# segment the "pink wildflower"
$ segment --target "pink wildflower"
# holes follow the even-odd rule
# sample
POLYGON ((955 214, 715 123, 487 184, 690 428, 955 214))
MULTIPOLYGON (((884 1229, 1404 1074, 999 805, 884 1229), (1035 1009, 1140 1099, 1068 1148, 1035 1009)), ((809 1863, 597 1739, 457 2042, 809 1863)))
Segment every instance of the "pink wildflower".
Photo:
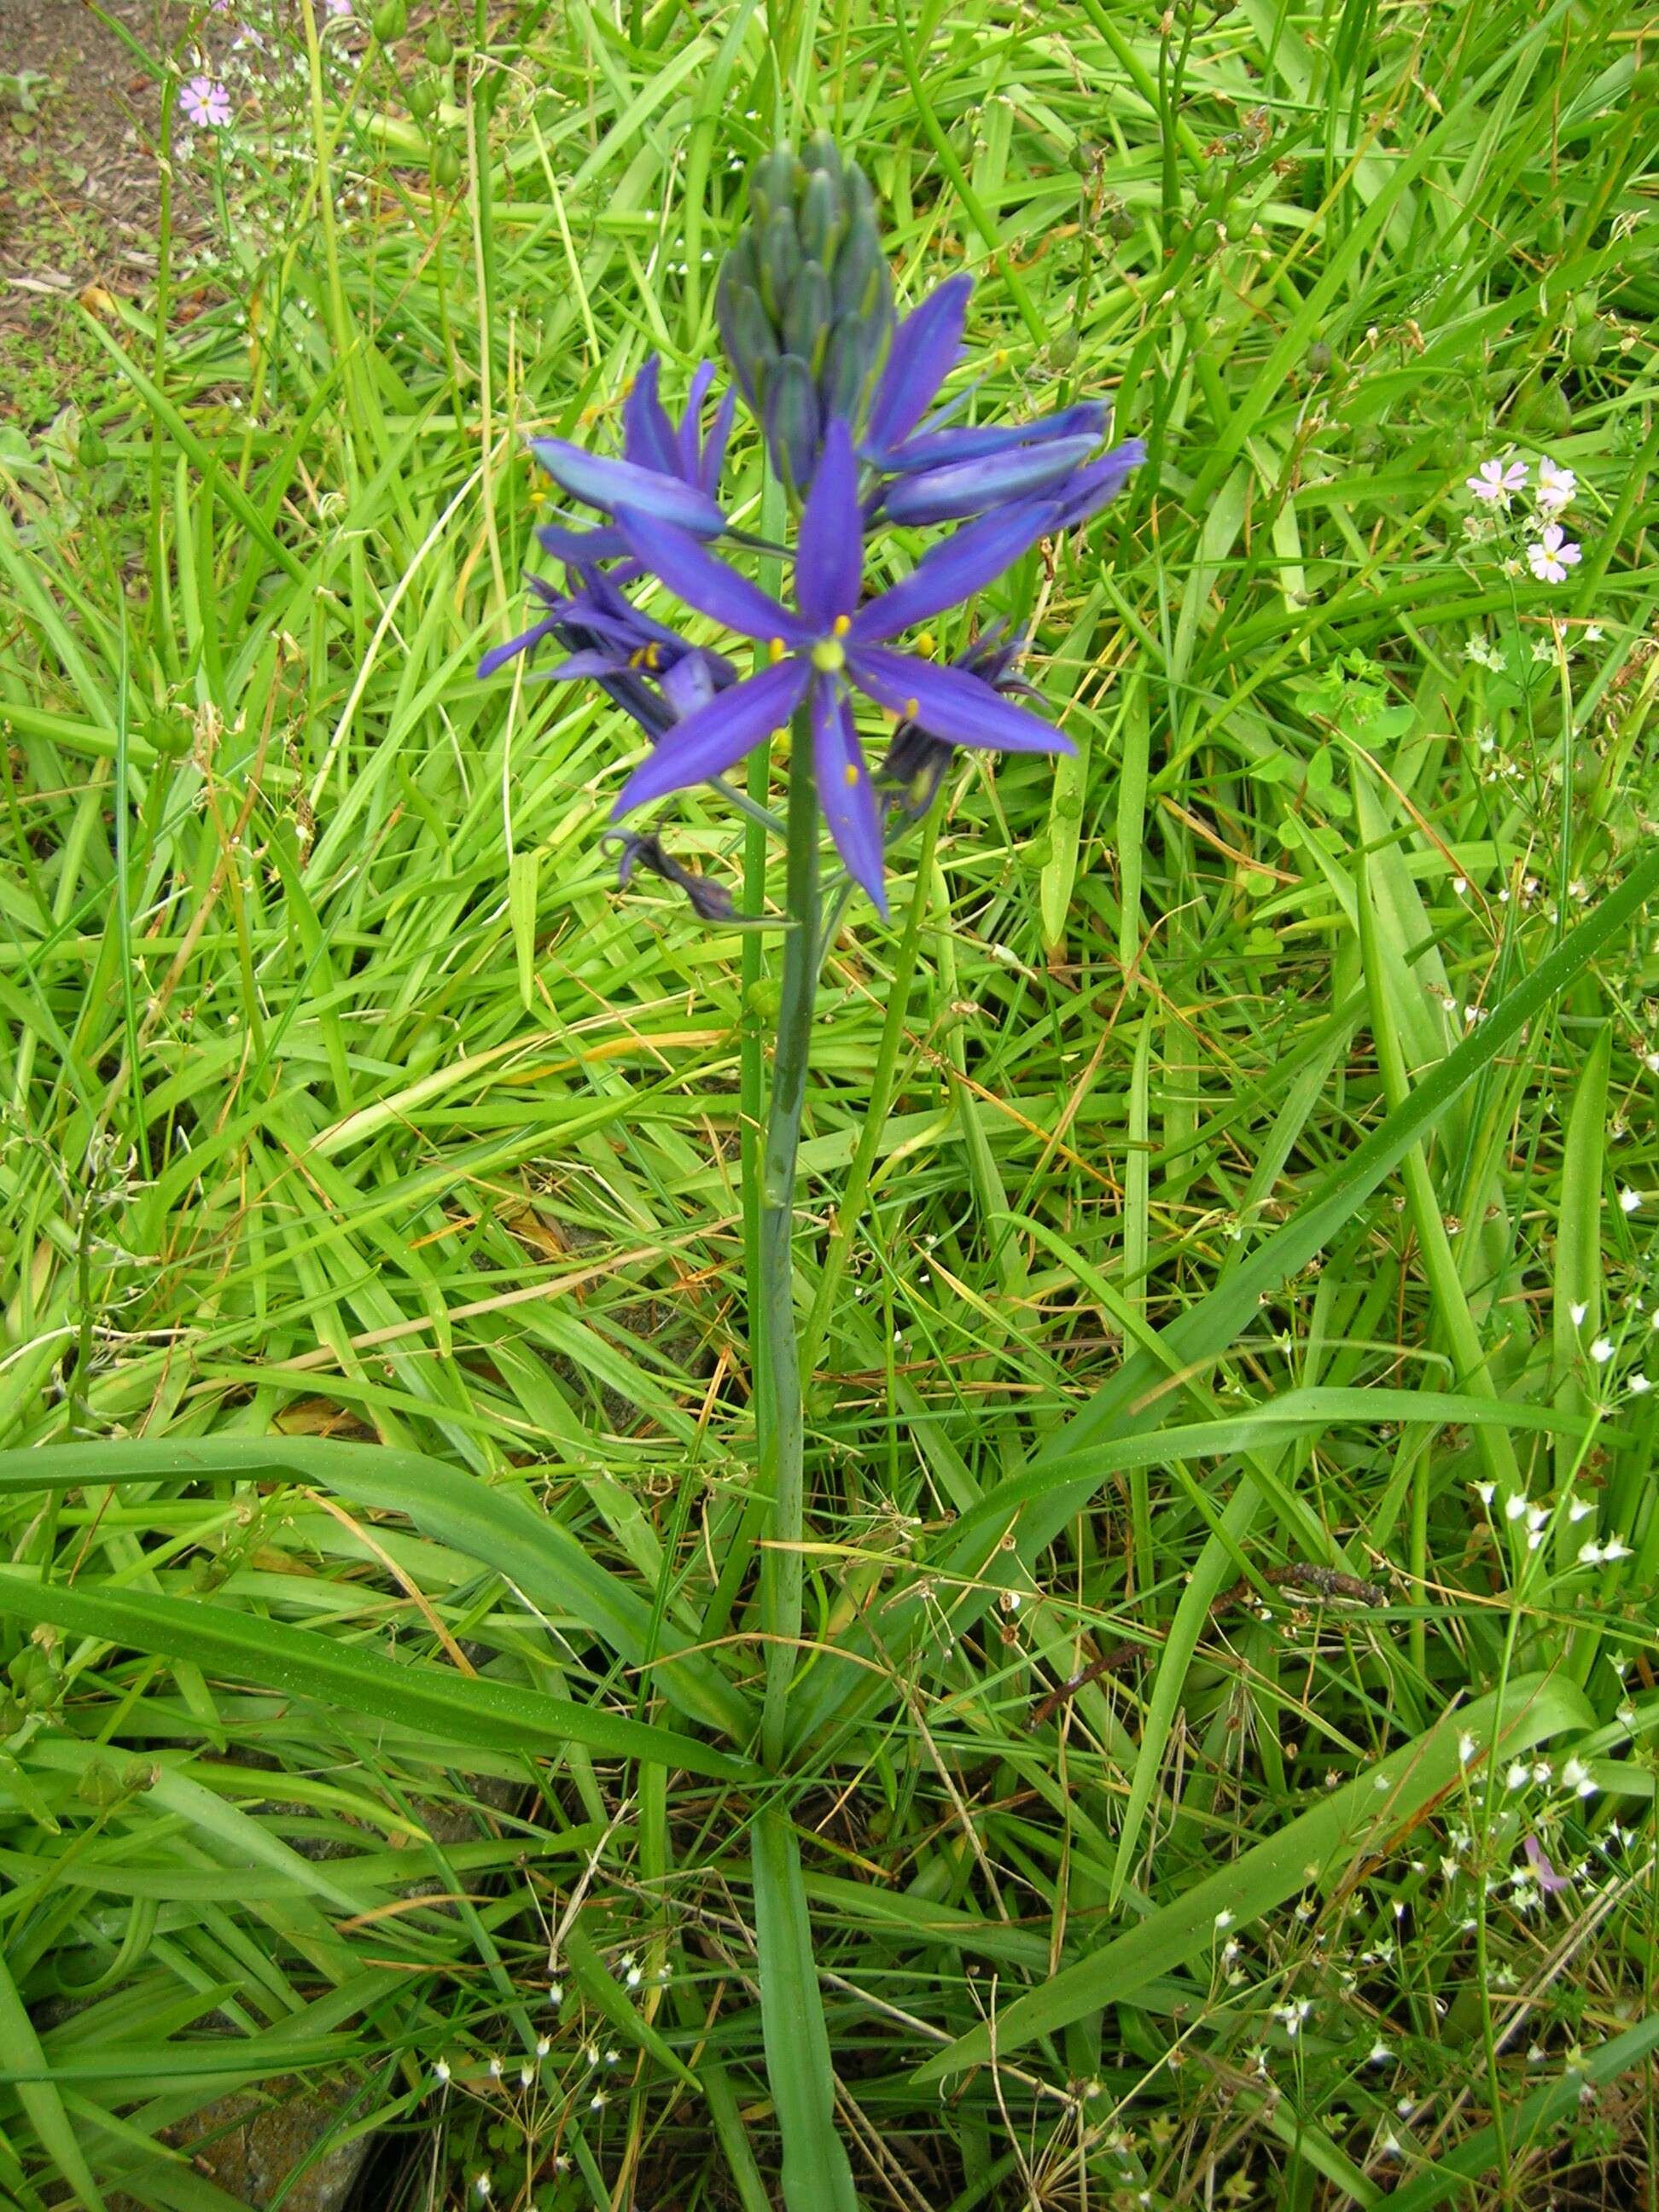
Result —
POLYGON ((229 94, 223 85, 199 74, 187 81, 180 94, 180 105, 187 119, 197 128, 222 128, 231 123, 232 111, 229 94))

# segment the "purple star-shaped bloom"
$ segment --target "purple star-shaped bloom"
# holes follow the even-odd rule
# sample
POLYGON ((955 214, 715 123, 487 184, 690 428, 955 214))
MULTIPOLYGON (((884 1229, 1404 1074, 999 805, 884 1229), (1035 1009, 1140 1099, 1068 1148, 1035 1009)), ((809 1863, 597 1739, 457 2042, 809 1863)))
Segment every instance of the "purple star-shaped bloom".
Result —
MULTIPOLYGON (((958 275, 939 284, 898 326, 874 395, 860 453, 884 481, 865 502, 866 520, 878 512, 895 525, 925 525, 978 515, 1006 501, 1066 491, 1076 482, 1106 430, 1111 410, 1104 401, 1085 401, 1021 424, 933 428, 923 422, 946 375, 959 360, 971 278, 958 275)), ((1106 457, 1116 471, 1091 504, 1102 504, 1145 456, 1139 441, 1130 441, 1106 457)))
MULTIPOLYGON (((658 397, 659 363, 653 356, 637 374, 623 406, 623 453, 621 459, 601 458, 568 441, 553 438, 533 441, 532 450, 548 471, 569 495, 610 514, 625 505, 637 515, 669 523, 699 539, 717 537, 726 526, 715 497, 733 419, 736 396, 729 392, 721 402, 706 440, 702 435, 700 417, 714 373, 712 364, 702 364, 694 375, 680 425, 674 425, 658 397)), ((586 562, 622 555, 628 550, 621 531, 613 526, 576 532, 559 526, 543 526, 536 534, 544 548, 561 560, 586 562)))
POLYGON ((888 650, 886 643, 907 628, 974 595, 1053 526, 1058 502, 1029 499, 966 526, 929 550, 907 578, 862 605, 863 524, 858 494, 858 464, 848 425, 833 420, 799 526, 795 571, 796 610, 791 611, 726 565, 672 521, 618 504, 617 522, 635 557, 687 605, 770 648, 771 665, 680 720, 626 783, 614 812, 621 813, 725 772, 808 704, 818 799, 847 868, 885 914, 881 812, 852 718, 852 691, 953 745, 1032 752, 1073 752, 1071 742, 1051 725, 1012 704, 975 673, 888 650))
POLYGON ((516 655, 532 651, 550 635, 568 648, 572 657, 545 673, 550 680, 591 678, 655 740, 676 722, 737 682, 736 670, 722 654, 690 645, 633 605, 619 587, 617 574, 607 574, 596 567, 576 568, 580 589, 562 595, 539 576, 527 580, 545 611, 529 628, 483 656, 477 675, 484 680, 516 655))

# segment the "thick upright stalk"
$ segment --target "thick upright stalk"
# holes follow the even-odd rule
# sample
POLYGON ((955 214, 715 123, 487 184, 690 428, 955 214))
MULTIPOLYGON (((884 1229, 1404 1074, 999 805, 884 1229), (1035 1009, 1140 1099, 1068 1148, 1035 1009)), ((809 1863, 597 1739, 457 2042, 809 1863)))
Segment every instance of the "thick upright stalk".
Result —
POLYGON ((804 1510, 803 1407, 793 1297, 792 1240, 797 1150, 806 1078, 817 965, 817 816, 810 722, 805 708, 796 717, 792 736, 787 827, 787 910, 791 924, 785 944, 776 1048, 762 1168, 757 1319, 766 1339, 759 1410, 759 1480, 770 1504, 768 1547, 762 1561, 762 1621, 767 1638, 766 1682, 763 1717, 763 1756, 769 1765, 781 1760, 786 1741, 785 1711, 801 1625, 804 1510))
POLYGON ((859 1143, 840 1202, 805 1332, 805 1353, 809 1370, 817 1363, 828 1328, 830 1314, 850 1254, 853 1237, 862 1215, 878 1147, 891 1104, 897 1060, 904 1033, 921 929, 927 905, 942 805, 936 800, 924 821, 915 867, 915 886, 889 988, 886 1011, 859 1143))

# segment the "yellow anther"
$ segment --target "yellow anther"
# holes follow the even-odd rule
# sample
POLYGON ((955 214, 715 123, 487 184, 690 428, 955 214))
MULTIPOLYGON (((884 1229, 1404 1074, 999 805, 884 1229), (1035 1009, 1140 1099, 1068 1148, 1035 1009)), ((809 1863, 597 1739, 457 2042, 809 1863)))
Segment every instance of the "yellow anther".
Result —
POLYGON ((786 655, 787 649, 783 640, 775 637, 769 641, 767 650, 769 661, 772 665, 780 663, 786 655))
POLYGON ((860 771, 855 764, 848 762, 844 769, 844 781, 848 789, 856 787, 860 780, 860 771))
POLYGON ((845 665, 845 650, 834 637, 816 641, 811 647, 810 655, 813 666, 823 673, 836 673, 845 665))
POLYGON ((924 630, 915 641, 915 651, 925 657, 931 657, 935 650, 936 641, 933 633, 924 630))
POLYGON ((852 618, 849 615, 843 613, 836 617, 832 626, 832 635, 837 639, 844 637, 849 631, 852 625, 852 618))
POLYGON ((905 719, 915 720, 919 714, 919 702, 913 697, 907 701, 905 709, 905 719))

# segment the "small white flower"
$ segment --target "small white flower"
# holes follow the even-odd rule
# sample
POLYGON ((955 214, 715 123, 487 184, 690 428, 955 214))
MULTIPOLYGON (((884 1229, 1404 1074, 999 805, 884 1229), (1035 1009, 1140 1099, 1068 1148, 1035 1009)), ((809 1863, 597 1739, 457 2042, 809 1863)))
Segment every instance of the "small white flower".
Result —
POLYGON ((1568 1504, 1568 1516, 1570 1522, 1576 1524, 1595 1510, 1593 1503, 1574 1493, 1570 1498, 1568 1504))
POLYGON ((1611 1340, 1604 1336, 1594 1340, 1589 1348, 1589 1357, 1598 1364, 1606 1364, 1613 1358, 1614 1348, 1611 1340))
POLYGON ((1389 2045, 1380 2038, 1371 2048, 1368 2055, 1368 2063, 1374 2064, 1386 2063, 1391 2060, 1394 2055, 1389 2045))
POLYGON ((1591 1539, 1580 1547, 1577 1555, 1577 1563, 1582 1565, 1593 1565, 1601 1564, 1604 1556, 1602 1547, 1591 1539))
POLYGON ((1583 1303, 1571 1303, 1569 1307, 1570 1320, 1575 1328, 1582 1326, 1588 1312, 1588 1304, 1583 1303))
POLYGON ((488 2070, 492 2078, 499 2081, 502 2075, 503 2069, 501 2059, 497 2056, 492 2056, 489 2062, 488 2070))
POLYGON ((1576 493, 1577 479, 1573 471, 1559 467, 1550 458, 1540 459, 1535 497, 1540 507, 1552 514, 1559 513, 1571 502, 1576 493))
POLYGON ((1384 2155, 1396 2158, 1403 2155, 1402 2147, 1397 2136, 1390 2131, 1383 2139, 1379 2148, 1384 2155))
POLYGON ((1531 1770, 1528 1763, 1524 1760, 1516 1760, 1510 1765, 1505 1774, 1505 1789, 1509 1791, 1515 1791, 1525 1787, 1530 1778, 1531 1770))
POLYGON ((1517 460, 1506 465, 1499 459, 1492 459, 1480 463, 1477 473, 1466 478, 1466 486, 1476 498, 1489 505, 1508 507, 1510 494, 1524 488, 1527 479, 1527 465, 1517 460))
POLYGON ((1595 1794, 1596 1786, 1583 1762, 1575 1756, 1568 1759, 1561 1771, 1560 1779, 1562 1786, 1583 1797, 1595 1794))
POLYGON ((1540 1530, 1549 1517, 1549 1509, 1546 1504, 1528 1505, 1526 1516, 1528 1530, 1534 1532, 1540 1530))
POLYGON ((1638 1371, 1632 1374, 1627 1379, 1627 1389, 1631 1395, 1638 1396, 1645 1395, 1652 1389, 1651 1379, 1644 1373, 1638 1371))
POLYGON ((535 2078, 534 2069, 527 2063, 521 2066, 519 2074, 519 2081, 521 2087, 529 2088, 535 2078))
POLYGON ((556 2009, 562 2005, 564 1993, 562 1982, 556 1980, 550 1983, 549 1992, 549 2003, 556 2009))
POLYGON ((1601 1558, 1604 1562, 1610 1563, 1632 1555, 1631 1547, 1616 1537, 1613 1537, 1601 1548, 1601 1558))
POLYGON ((476 2178, 474 2187, 477 2196, 482 2200, 488 2200, 492 2193, 493 2185, 490 2175, 487 2172, 480 2172, 476 2178))
POLYGON ((1495 1486, 1492 1481, 1483 1481, 1474 1484, 1474 1487, 1483 1505, 1490 1507, 1494 1494, 1495 1486))
POLYGON ((596 2112, 603 2111, 607 2102, 605 2094, 602 2089, 595 2092, 589 2100, 589 2109, 596 2112))
POLYGON ((1459 1736, 1457 1747, 1460 1764, 1467 1765, 1474 1759, 1477 1749, 1477 1741, 1473 1734, 1464 1730, 1459 1736))
POLYGON ((452 2078, 452 2070, 447 2062, 441 2058, 434 2064, 432 2070, 435 2081, 441 2085, 447 2085, 452 2078))
POLYGON ((1213 1924, 1217 1929, 1224 1929, 1232 1924, 1235 1915, 1229 1910, 1224 1909, 1215 1914, 1213 1924))
POLYGON ((616 2068, 620 2063, 620 2052, 613 2047, 607 2048, 605 2053, 605 2063, 608 2068, 616 2068))
POLYGON ((551 2039, 544 2034, 537 2039, 536 2052, 538 2057, 544 2058, 550 2054, 551 2048, 551 2039))
POLYGON ((1644 1201, 1643 1194, 1627 1185, 1620 1191, 1619 1202, 1621 1211, 1627 1215, 1632 1214, 1639 1209, 1644 1201))
POLYGON ((1454 878, 1452 887, 1456 895, 1462 896, 1467 893, 1468 888, 1468 878, 1460 876, 1454 878))
POLYGON ((1559 525, 1553 522, 1545 526, 1540 541, 1527 547, 1527 559, 1536 580, 1555 583, 1565 582, 1570 568, 1582 561, 1582 548, 1576 543, 1567 540, 1559 525))
POLYGON ((1505 1498, 1504 1509, 1505 1518, 1511 1522, 1517 1522, 1527 1513, 1528 1501, 1523 1493, 1513 1492, 1505 1498))

